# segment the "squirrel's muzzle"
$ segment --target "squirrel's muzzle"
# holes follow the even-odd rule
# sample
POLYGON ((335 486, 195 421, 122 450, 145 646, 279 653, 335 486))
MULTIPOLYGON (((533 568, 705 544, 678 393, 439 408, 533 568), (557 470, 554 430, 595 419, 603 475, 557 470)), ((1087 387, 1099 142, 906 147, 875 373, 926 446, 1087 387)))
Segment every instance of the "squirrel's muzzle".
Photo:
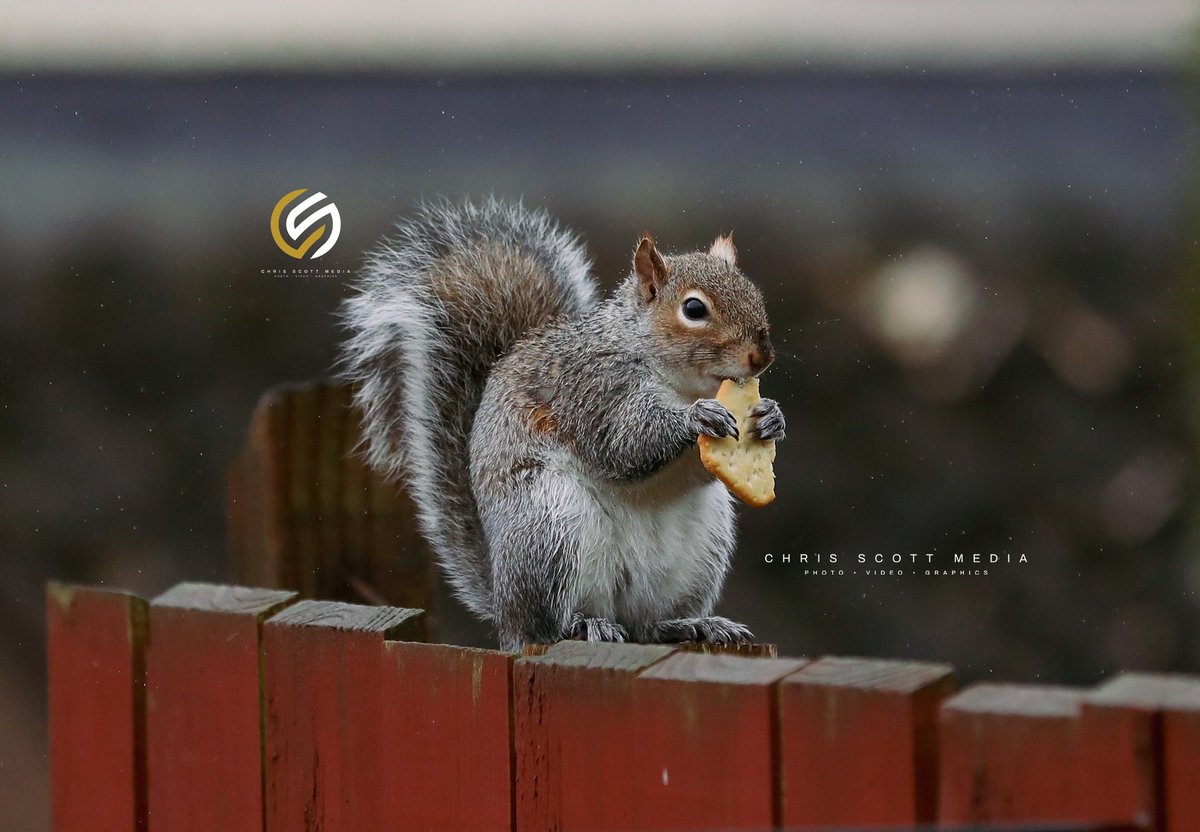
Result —
POLYGON ((751 348, 747 361, 751 374, 757 376, 767 368, 774 360, 775 353, 766 332, 762 331, 759 335, 757 341, 751 348))

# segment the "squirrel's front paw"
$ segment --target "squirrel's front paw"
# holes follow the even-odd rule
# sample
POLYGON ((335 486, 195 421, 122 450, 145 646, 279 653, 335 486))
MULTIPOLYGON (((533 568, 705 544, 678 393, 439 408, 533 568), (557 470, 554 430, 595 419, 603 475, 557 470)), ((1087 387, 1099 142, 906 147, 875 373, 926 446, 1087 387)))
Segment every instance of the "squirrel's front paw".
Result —
POLYGON ((720 616, 676 619, 661 621, 654 627, 654 642, 666 643, 692 642, 717 645, 748 644, 753 641, 753 634, 746 626, 720 616))
POLYGON ((730 411, 716 399, 701 399, 694 402, 688 409, 688 415, 689 427, 692 433, 705 435, 716 438, 731 436, 735 438, 740 438, 736 419, 730 411))
POLYGON ((783 414, 776 400, 764 398, 750 411, 750 417, 755 420, 751 433, 756 439, 778 441, 784 439, 786 426, 783 414))
POLYGON ((574 613, 567 629, 567 638, 592 642, 609 642, 622 643, 628 639, 628 633, 624 627, 617 623, 604 618, 585 617, 582 613, 574 613))

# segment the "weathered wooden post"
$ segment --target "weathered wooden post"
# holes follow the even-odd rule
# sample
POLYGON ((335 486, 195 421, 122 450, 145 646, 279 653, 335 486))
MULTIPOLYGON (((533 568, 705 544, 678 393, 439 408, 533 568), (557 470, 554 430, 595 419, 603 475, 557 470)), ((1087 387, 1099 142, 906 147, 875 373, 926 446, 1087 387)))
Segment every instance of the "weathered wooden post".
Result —
POLYGON ((262 396, 252 416, 245 446, 231 464, 229 475, 229 542, 235 580, 246 585, 294 590, 303 597, 425 609, 432 617, 435 573, 431 555, 419 532, 412 503, 401 488, 387 482, 368 468, 357 450, 360 439, 360 411, 352 406, 349 386, 321 382, 273 388, 262 396))

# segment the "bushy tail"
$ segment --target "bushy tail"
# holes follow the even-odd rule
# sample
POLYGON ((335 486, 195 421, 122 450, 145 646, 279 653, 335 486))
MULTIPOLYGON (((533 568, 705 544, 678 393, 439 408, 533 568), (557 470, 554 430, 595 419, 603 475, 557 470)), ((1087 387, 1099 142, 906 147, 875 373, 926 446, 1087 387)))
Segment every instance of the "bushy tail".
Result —
POLYGON ((365 413, 364 434, 368 463, 392 479, 403 476, 416 505, 422 529, 456 594, 474 613, 491 618, 491 571, 470 483, 468 451, 470 431, 491 365, 529 331, 561 315, 579 315, 595 297, 587 256, 579 240, 540 211, 490 198, 481 204, 445 202, 424 206, 369 255, 357 291, 343 306, 343 319, 351 334, 343 348, 344 375, 355 385, 355 400, 365 413))

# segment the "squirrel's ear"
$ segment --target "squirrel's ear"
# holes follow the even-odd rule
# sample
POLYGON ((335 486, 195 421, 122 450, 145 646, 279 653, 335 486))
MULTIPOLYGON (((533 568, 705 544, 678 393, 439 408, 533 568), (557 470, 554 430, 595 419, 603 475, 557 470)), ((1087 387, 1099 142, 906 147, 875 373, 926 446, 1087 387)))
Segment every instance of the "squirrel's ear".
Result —
POLYGON ((647 303, 653 301, 666 282, 669 272, 667 265, 655 246, 654 240, 648 233, 644 233, 637 247, 634 258, 634 265, 638 278, 638 285, 640 297, 647 303))
POLYGON ((735 266, 737 254, 733 241, 732 232, 728 235, 719 235, 714 241, 710 249, 709 254, 722 260, 731 266, 735 266))

